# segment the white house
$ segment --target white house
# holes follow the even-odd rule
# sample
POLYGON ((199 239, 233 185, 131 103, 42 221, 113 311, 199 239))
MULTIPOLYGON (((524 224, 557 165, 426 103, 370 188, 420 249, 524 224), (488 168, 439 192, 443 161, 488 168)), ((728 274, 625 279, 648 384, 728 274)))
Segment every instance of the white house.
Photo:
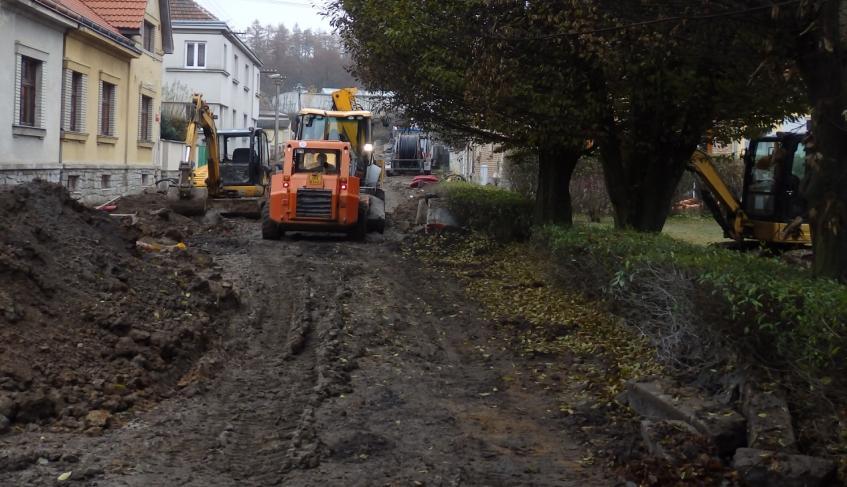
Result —
POLYGON ((163 82, 165 94, 165 103, 189 103, 192 93, 201 93, 216 116, 218 128, 237 128, 256 127, 259 116, 260 86, 260 70, 263 64, 247 45, 223 22, 191 0, 170 0, 170 7, 174 45, 174 52, 164 57, 165 72, 163 82))
POLYGON ((0 96, 0 184, 12 184, 30 180, 36 177, 56 182, 60 181, 61 169, 60 138, 61 120, 61 106, 58 100, 62 91, 64 34, 78 25, 67 17, 30 0, 0 0, 0 47, 0 63, 7 68, 0 71, 0 86, 7 87, 0 91, 4 96, 0 96))

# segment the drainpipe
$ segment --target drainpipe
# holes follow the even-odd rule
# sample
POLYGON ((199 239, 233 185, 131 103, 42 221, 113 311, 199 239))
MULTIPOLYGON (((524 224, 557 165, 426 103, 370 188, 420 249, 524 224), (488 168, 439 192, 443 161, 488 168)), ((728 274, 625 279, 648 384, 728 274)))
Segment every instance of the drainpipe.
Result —
POLYGON ((60 71, 60 101, 62 108, 60 111, 59 136, 58 151, 59 179, 59 184, 62 185, 63 181, 64 169, 62 133, 62 125, 64 118, 62 111, 65 107, 62 98, 64 87, 64 60, 66 56, 66 48, 69 29, 64 30, 62 42, 62 53, 61 64, 62 68, 60 71))
MULTIPOLYGON (((131 121, 129 116, 132 91, 132 82, 131 78, 132 70, 131 64, 132 62, 132 58, 130 58, 127 63, 127 87, 125 115, 126 125, 124 134, 125 138, 125 146, 124 165, 123 180, 124 188, 128 193, 128 179, 129 161, 128 159, 131 140, 129 140, 129 130, 131 121)), ((146 55, 142 53, 141 56, 146 55)))

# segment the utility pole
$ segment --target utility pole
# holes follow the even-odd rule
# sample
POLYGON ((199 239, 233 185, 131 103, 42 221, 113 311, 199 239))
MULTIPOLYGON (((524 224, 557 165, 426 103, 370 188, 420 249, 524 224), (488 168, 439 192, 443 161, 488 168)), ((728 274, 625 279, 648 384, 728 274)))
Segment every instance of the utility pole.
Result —
POLYGON ((286 76, 278 73, 269 74, 269 77, 275 85, 275 91, 276 93, 274 107, 275 118, 274 131, 274 151, 275 155, 278 154, 280 144, 279 143, 279 104, 280 88, 286 79, 286 76))
POLYGON ((294 87, 297 91, 298 102, 297 106, 297 110, 298 114, 301 109, 302 109, 301 104, 301 94, 304 88, 304 86, 300 83, 299 83, 294 87))

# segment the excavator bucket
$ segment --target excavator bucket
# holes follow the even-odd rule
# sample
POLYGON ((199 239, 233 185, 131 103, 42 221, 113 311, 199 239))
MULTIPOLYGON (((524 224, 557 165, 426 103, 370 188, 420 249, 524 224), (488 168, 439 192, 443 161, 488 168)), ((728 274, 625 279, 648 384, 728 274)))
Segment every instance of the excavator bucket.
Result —
POLYGON ((204 215, 207 209, 208 192, 205 187, 193 187, 188 190, 181 191, 178 187, 172 187, 168 189, 167 198, 168 207, 176 213, 187 216, 193 216, 204 215))

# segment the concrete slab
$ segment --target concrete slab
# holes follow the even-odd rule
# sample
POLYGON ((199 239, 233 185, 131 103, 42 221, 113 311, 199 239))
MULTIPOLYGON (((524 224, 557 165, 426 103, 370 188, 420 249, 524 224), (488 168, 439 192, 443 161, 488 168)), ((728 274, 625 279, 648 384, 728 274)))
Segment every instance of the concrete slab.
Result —
POLYGON ((744 417, 735 410, 705 398, 697 389, 677 387, 666 381, 656 380, 647 382, 633 382, 628 385, 627 403, 637 412, 647 418, 685 421, 701 433, 711 438, 717 448, 720 455, 731 455, 738 447, 746 446, 746 422, 744 417))

